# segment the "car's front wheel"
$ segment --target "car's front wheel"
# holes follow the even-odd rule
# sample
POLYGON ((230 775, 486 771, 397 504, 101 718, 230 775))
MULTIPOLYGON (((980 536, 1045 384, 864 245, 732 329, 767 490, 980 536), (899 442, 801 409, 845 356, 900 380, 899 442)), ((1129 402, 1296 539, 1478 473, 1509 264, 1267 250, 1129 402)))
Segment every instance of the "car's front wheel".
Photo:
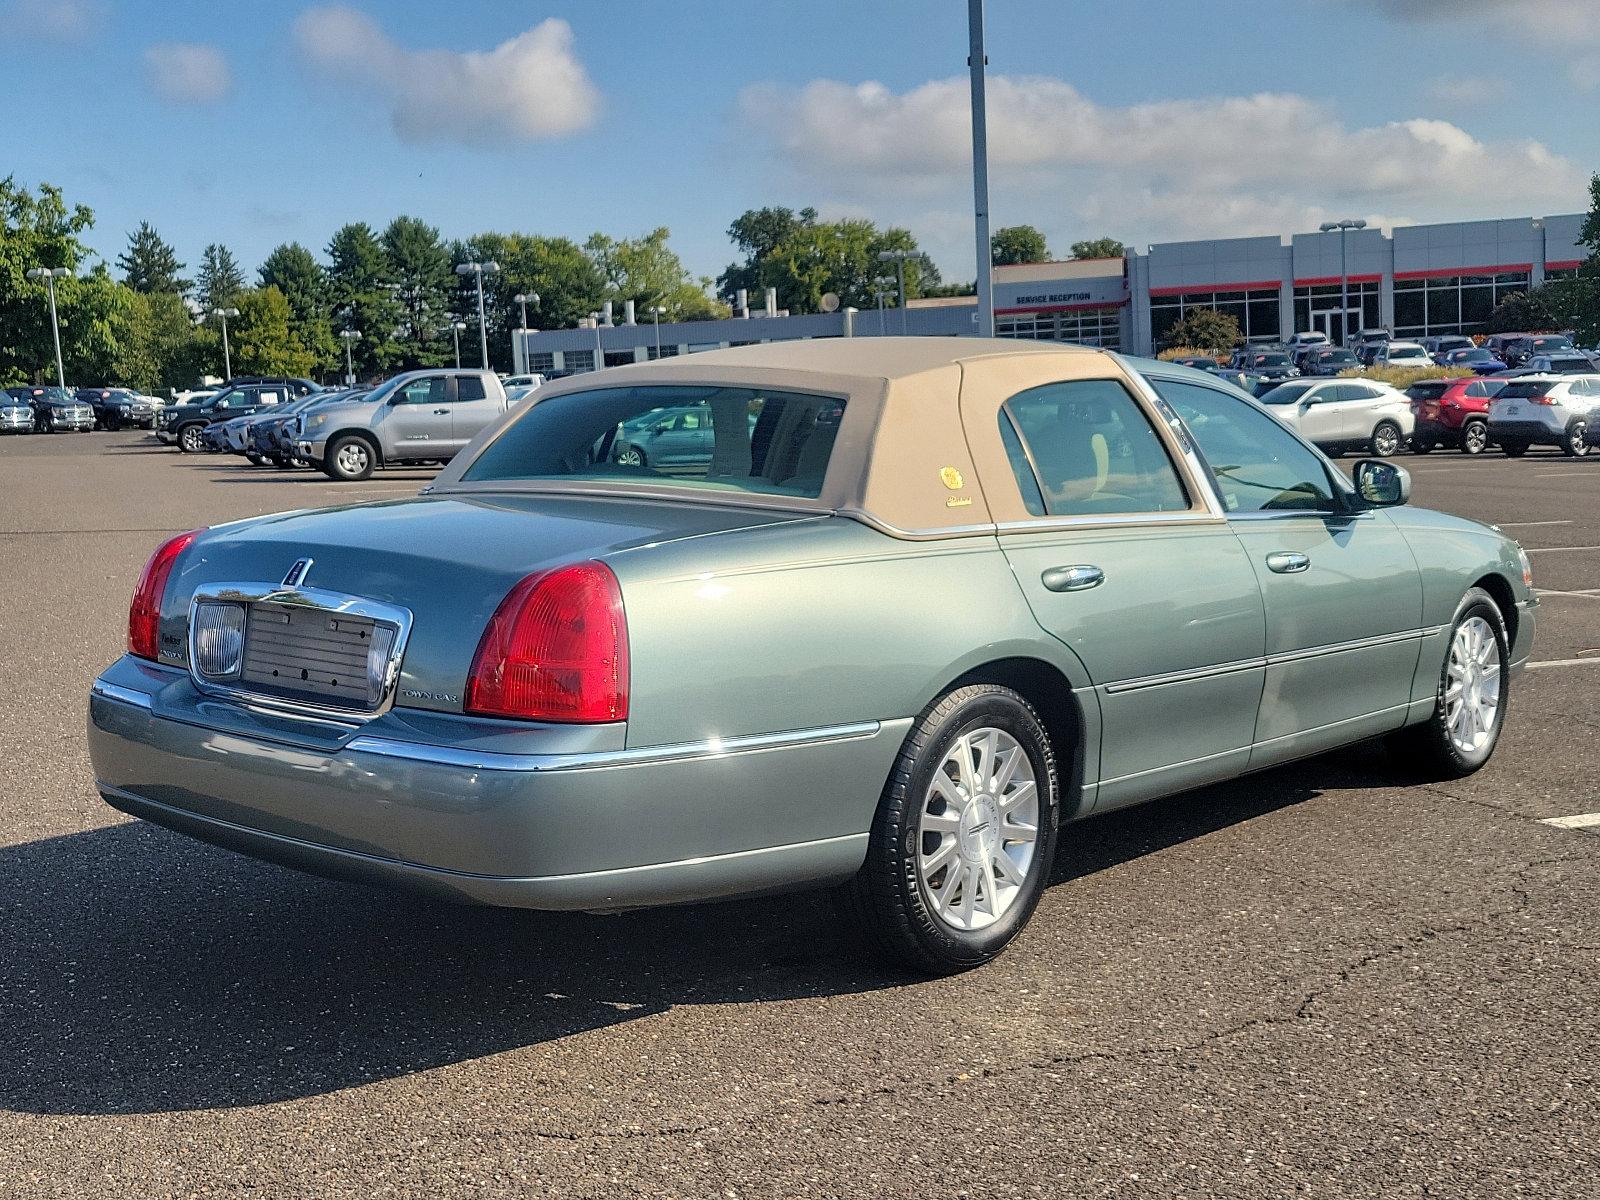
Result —
POLYGON ((1461 432, 1460 450, 1468 455, 1480 455, 1487 447, 1489 443, 1487 423, 1481 420, 1469 420, 1464 425, 1461 432))
POLYGON ((365 480, 371 476, 376 465, 376 458, 371 445, 359 436, 347 435, 334 438, 329 444, 323 464, 325 472, 335 480, 350 482, 365 480))
POLYGON ((1376 426, 1370 440, 1370 450, 1373 455, 1383 458, 1391 457, 1401 448, 1403 436, 1398 425, 1389 421, 1383 421, 1376 426))
POLYGON ((197 424, 192 424, 184 427, 179 433, 178 442, 181 451, 188 453, 198 453, 205 450, 204 427, 197 424))
POLYGON ((644 467, 648 465, 646 456, 642 450, 632 445, 626 445, 617 452, 615 460, 619 465, 635 467, 644 467))
POLYGON ((884 790, 871 830, 866 861, 845 892, 850 906, 879 947, 890 956, 929 974, 950 974, 978 966, 996 957, 1026 924, 1044 890, 1054 852, 1058 813, 1057 769, 1049 739, 1031 705, 1017 692, 995 684, 975 684, 951 691, 924 712, 908 736, 884 790))
POLYGON ((1503 726, 1508 696, 1509 645, 1503 615, 1491 595, 1476 587, 1467 592, 1453 625, 1437 689, 1435 709, 1427 721, 1389 736, 1390 751, 1404 764, 1414 766, 1435 778, 1460 778, 1479 770, 1492 756, 1503 726))

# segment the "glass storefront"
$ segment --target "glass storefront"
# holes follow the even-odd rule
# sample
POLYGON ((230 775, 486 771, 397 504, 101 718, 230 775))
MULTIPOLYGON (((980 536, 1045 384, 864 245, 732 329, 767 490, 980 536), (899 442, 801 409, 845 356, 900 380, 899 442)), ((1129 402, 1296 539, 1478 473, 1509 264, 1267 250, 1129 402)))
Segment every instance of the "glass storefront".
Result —
POLYGON ((1238 323, 1247 341, 1276 341, 1282 336, 1279 308, 1279 291, 1276 287, 1269 289, 1254 289, 1246 291, 1201 291, 1151 297, 1152 334, 1158 347, 1166 343, 1166 333, 1183 318, 1186 312, 1197 309, 1214 309, 1232 316, 1238 323))
POLYGON ((1017 314, 996 319, 996 335, 1000 337, 1068 342, 1112 350, 1121 350, 1122 308, 1118 306, 1101 309, 1017 314))
POLYGON ((1379 280, 1350 280, 1343 288, 1340 283, 1297 286, 1294 290, 1295 330, 1301 332, 1323 332, 1336 344, 1341 344, 1360 328, 1376 328, 1381 326, 1381 285, 1379 280), (1348 323, 1341 323, 1341 308, 1347 305, 1348 323))
POLYGON ((1528 270, 1485 275, 1453 275, 1425 278, 1397 278, 1394 285, 1394 334, 1400 338, 1412 338, 1443 333, 1480 334, 1492 310, 1515 292, 1528 292, 1531 277, 1528 270))

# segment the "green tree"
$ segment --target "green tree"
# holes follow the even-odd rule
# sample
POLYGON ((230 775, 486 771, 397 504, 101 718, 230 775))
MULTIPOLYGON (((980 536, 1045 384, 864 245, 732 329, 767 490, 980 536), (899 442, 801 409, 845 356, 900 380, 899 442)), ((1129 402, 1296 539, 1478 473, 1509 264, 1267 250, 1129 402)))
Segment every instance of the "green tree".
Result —
POLYGON ((1243 340, 1242 331, 1235 317, 1212 308, 1189 309, 1180 321, 1169 328, 1161 340, 1168 347, 1190 347, 1200 350, 1222 350, 1230 348, 1243 340))
POLYGON ((1579 268, 1570 293, 1571 311, 1577 316, 1576 333, 1582 345, 1590 347, 1600 346, 1600 172, 1591 176, 1590 187, 1590 209, 1580 230, 1578 242, 1590 251, 1579 268))
POLYGON ((173 293, 182 295, 188 292, 191 283, 181 276, 185 265, 179 261, 172 246, 163 240, 148 222, 142 222, 129 237, 128 248, 117 258, 117 266, 122 271, 124 282, 135 291, 147 294, 173 293))
POLYGON ((634 239, 615 239, 598 232, 589 237, 584 248, 604 279, 605 295, 618 307, 628 300, 633 300, 641 314, 651 306, 659 305, 667 309, 671 319, 686 320, 713 319, 728 316, 728 308, 708 294, 712 281, 708 278, 695 278, 687 271, 678 255, 668 247, 670 232, 666 227, 658 227, 645 236, 634 239))
MULTIPOLYGON (((38 266, 78 268, 89 253, 80 236, 93 226, 93 212, 83 205, 67 206, 61 189, 42 183, 36 194, 8 177, 0 180, 0 386, 54 377, 54 359, 46 284, 27 278, 27 271, 38 266)), ((71 358, 72 342, 78 327, 70 322, 63 332, 63 358, 71 358)), ((58 281, 63 304, 73 280, 58 281)))
POLYGON ((192 315, 181 296, 170 292, 142 293, 130 290, 129 303, 123 332, 117 346, 108 382, 115 381, 149 391, 193 386, 203 373, 192 315))
MULTIPOLYGON (((517 233, 484 232, 451 246, 451 262, 497 262, 500 272, 484 277, 485 301, 491 364, 500 370, 511 369, 510 331, 521 326, 521 310, 513 298, 518 294, 537 295, 540 300, 528 304, 528 321, 531 328, 567 328, 599 307, 606 287, 599 270, 580 246, 570 239, 517 233)), ((476 326, 476 283, 469 278, 455 300, 460 318, 476 326)), ((448 335, 441 335, 441 346, 449 345, 448 335)))
POLYGON ((743 263, 731 263, 717 279, 717 294, 730 305, 737 303, 737 292, 757 293, 763 286, 761 273, 762 265, 782 241, 800 228, 816 224, 818 212, 812 207, 802 208, 797 212, 786 207, 774 206, 744 212, 730 224, 727 231, 729 238, 744 255, 743 263))
POLYGON ((905 262, 907 298, 920 297, 925 287, 936 286, 942 281, 930 258, 920 252, 910 231, 898 228, 881 230, 871 221, 854 219, 828 223, 809 223, 793 229, 762 261, 760 283, 777 289, 779 306, 794 312, 820 312, 821 297, 829 291, 839 296, 842 305, 865 308, 874 306, 875 279, 896 275, 896 263, 879 261, 880 252, 895 250, 909 251, 916 255, 905 262))
POLYGON ((234 369, 239 374, 305 376, 315 368, 315 361, 291 336, 289 326, 290 311, 286 298, 276 287, 269 286, 240 293, 236 301, 240 316, 231 320, 229 328, 234 369))
POLYGON ((1513 292, 1495 307, 1485 322, 1484 329, 1490 333, 1551 330, 1566 323, 1553 311, 1551 304, 1552 294, 1544 287, 1527 292, 1513 292))
POLYGON ((1105 237, 1071 243, 1071 257, 1075 260, 1106 258, 1121 258, 1125 252, 1124 244, 1117 239, 1105 237))
POLYGON ((399 360, 401 352, 394 338, 405 316, 391 284, 396 284, 389 258, 370 226, 360 222, 348 224, 336 231, 328 244, 328 294, 335 332, 347 329, 359 330, 361 336, 352 349, 357 375, 372 375, 386 370, 399 360))
POLYGON ((1029 225, 1017 225, 996 230, 991 239, 994 265, 1009 265, 1049 261, 1050 256, 1045 237, 1036 227, 1029 225))
POLYGON ((397 340, 400 356, 398 365, 407 368, 442 365, 450 351, 449 339, 443 338, 440 327, 447 308, 449 295, 456 280, 449 251, 436 228, 417 218, 404 216, 392 220, 379 239, 388 257, 392 274, 398 286, 394 292, 404 311, 403 333, 397 340))
POLYGON ((196 298, 204 312, 236 305, 246 286, 244 275, 232 253, 224 245, 213 243, 205 247, 196 278, 196 298))
POLYGON ((298 243, 281 244, 271 251, 257 272, 261 287, 275 287, 284 295, 290 311, 290 335, 315 361, 314 373, 322 374, 339 369, 341 350, 331 324, 326 273, 309 249, 298 243))

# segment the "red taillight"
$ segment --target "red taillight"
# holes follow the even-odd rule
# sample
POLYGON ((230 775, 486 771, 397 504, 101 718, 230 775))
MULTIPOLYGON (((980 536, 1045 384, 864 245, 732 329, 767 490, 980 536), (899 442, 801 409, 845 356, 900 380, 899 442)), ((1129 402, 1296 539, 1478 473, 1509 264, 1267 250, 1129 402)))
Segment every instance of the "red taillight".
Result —
POLYGON ((1553 406, 1557 404, 1557 400, 1551 392, 1531 395, 1529 399, 1531 403, 1540 405, 1553 406))
POLYGON ((199 529, 178 535, 161 544, 151 556, 144 569, 133 596, 129 611, 128 650, 130 654, 154 661, 158 659, 160 613, 166 585, 176 559, 204 529, 199 529))
POLYGON ((629 688, 628 637, 620 587, 611 569, 596 561, 566 566, 525 578, 501 601, 480 642, 468 682, 464 707, 471 713, 558 722, 604 722, 624 720, 628 716, 629 688))

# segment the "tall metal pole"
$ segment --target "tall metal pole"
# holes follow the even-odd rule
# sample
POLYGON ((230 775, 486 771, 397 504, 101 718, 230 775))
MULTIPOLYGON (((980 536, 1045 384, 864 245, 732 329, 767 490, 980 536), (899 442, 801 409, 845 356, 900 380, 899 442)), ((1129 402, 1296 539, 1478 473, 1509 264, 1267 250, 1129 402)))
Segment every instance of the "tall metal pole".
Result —
POLYGON ((874 293, 880 318, 880 336, 886 335, 885 293, 880 286, 874 293))
POLYGON ((56 297, 54 285, 54 273, 46 275, 47 287, 51 317, 55 356, 58 374, 58 386, 65 389, 63 362, 59 332, 59 326, 56 297))
POLYGON ((221 324, 225 361, 225 379, 231 379, 231 354, 228 334, 226 313, 219 313, 221 324))
POLYGON ((345 338, 347 366, 346 382, 347 386, 353 386, 354 382, 352 349, 353 339, 345 338))
POLYGON ((1340 226, 1341 246, 1341 344, 1347 345, 1349 341, 1348 318, 1348 275, 1346 241, 1348 230, 1347 224, 1342 221, 1340 226))
POLYGON ((986 124, 986 57, 984 47, 984 0, 968 0, 969 28, 969 66, 971 93, 975 232, 977 263, 977 316, 979 337, 995 337, 991 240, 990 233, 986 124))
POLYGON ((656 359, 659 360, 661 356, 661 344, 660 317, 662 309, 660 305, 651 307, 654 318, 656 359))
POLYGON ((906 335, 908 331, 906 307, 907 303, 905 276, 905 258, 902 253, 897 259, 899 300, 902 335, 906 335))
POLYGON ((489 366, 483 281, 483 270, 481 265, 476 272, 477 292, 477 301, 480 335, 481 367, 486 370, 489 366))

